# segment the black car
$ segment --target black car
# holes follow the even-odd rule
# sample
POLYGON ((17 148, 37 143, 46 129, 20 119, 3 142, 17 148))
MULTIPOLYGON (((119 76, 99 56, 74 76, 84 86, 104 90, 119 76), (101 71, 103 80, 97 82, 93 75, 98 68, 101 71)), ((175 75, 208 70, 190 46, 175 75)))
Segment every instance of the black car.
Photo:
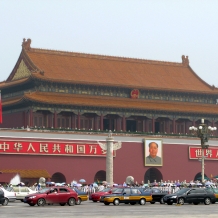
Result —
POLYGON ((152 189, 147 189, 143 191, 146 195, 151 195, 152 197, 152 201, 149 203, 154 204, 156 203, 154 202, 160 202, 160 204, 164 204, 163 197, 168 194, 168 192, 164 192, 158 188, 150 188, 152 189))
POLYGON ((3 205, 5 201, 4 194, 4 193, 0 188, 0 204, 2 204, 3 205))
POLYGON ((216 198, 214 194, 210 191, 206 189, 202 188, 184 188, 172 194, 165 195, 163 199, 165 203, 169 204, 167 205, 173 205, 171 204, 175 203, 183 205, 185 203, 194 203, 192 204, 198 205, 199 203, 203 203, 206 205, 210 205, 208 204, 216 202, 216 198))

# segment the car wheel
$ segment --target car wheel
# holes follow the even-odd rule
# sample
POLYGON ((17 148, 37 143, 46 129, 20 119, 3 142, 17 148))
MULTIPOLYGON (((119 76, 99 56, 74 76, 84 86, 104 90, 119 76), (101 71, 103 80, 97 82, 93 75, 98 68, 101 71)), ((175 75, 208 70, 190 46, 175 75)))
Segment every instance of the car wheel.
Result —
POLYGON ((200 203, 197 202, 193 202, 194 205, 198 205, 200 203))
POLYGON ((40 206, 44 206, 46 202, 45 203, 45 199, 41 198, 39 200, 38 198, 37 205, 40 206))
POLYGON ((8 205, 9 200, 6 198, 5 199, 5 200, 3 204, 1 205, 5 206, 8 205))
POLYGON ((29 203, 29 206, 35 206, 35 204, 29 203))
POLYGON ((109 205, 111 203, 105 202, 104 203, 105 205, 109 205))
POLYGON ((117 206, 118 206, 120 202, 119 199, 115 199, 113 202, 114 205, 117 206))
POLYGON ((174 203, 169 202, 166 204, 171 205, 174 203))
POLYGON ((204 203, 206 205, 210 205, 211 201, 210 198, 205 198, 204 203))
POLYGON ((23 198, 22 200, 19 201, 24 202, 23 198))
POLYGON ((151 201, 150 204, 155 204, 155 202, 153 201, 151 201))
POLYGON ((68 201, 68 205, 70 206, 74 206, 76 202, 74 198, 70 198, 68 201))
POLYGON ((184 198, 179 198, 178 200, 178 204, 184 205, 184 198))
POLYGON ((163 201, 163 196, 160 200, 160 204, 165 204, 164 199, 163 201))
POLYGON ((93 202, 98 202, 95 200, 93 200, 93 202))
POLYGON ((141 198, 139 204, 141 205, 145 205, 146 204, 146 200, 143 198, 142 200, 141 198))
POLYGON ((62 206, 65 206, 67 204, 65 203, 58 203, 62 206))
POLYGON ((81 198, 78 198, 77 203, 76 201, 76 205, 80 205, 81 203, 81 198))

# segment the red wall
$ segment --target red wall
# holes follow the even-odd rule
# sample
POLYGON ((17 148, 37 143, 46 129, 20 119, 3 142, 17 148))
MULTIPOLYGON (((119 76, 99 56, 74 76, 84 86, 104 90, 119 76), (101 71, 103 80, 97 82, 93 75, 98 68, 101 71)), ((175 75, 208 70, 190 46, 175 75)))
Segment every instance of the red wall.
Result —
MULTIPOLYGON (((80 157, 58 156, 20 155, 5 155, 0 155, 0 169, 45 169, 49 172, 51 176, 56 172, 60 172, 64 174, 68 184, 73 180, 85 179, 89 183, 93 182, 95 174, 99 171, 106 169, 106 157, 80 157)), ((188 181, 193 180, 197 173, 201 172, 201 163, 197 160, 189 160, 188 153, 188 147, 191 145, 171 144, 163 144, 163 167, 156 167, 163 174, 163 180, 182 180, 186 179, 188 181)), ((121 150, 118 150, 114 159, 114 182, 119 183, 123 183, 127 176, 133 176, 138 183, 142 181, 146 172, 151 167, 144 167, 144 148, 143 143, 133 143, 123 142, 121 150)), ((211 174, 218 175, 217 165, 217 161, 206 161, 205 173, 209 178, 211 174)))
POLYGON ((3 115, 2 120, 2 124, 0 124, 0 128, 15 128, 24 126, 24 122, 25 118, 24 116, 24 112, 16 112, 18 113, 4 114, 3 115))

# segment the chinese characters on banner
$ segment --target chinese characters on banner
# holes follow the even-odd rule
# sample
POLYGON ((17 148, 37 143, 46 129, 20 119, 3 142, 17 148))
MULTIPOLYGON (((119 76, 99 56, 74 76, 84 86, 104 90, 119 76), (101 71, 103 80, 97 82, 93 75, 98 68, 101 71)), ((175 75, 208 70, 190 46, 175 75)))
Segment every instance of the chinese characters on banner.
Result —
MULTIPOLYGON (((218 147, 209 147, 208 149, 204 149, 204 155, 207 160, 218 160, 218 147)), ((202 151, 201 147, 189 147, 189 159, 197 159, 202 158, 202 151)))
MULTIPOLYGON (((70 142, 54 142, 32 141, 23 141, 17 140, 19 141, 13 140, 14 141, 4 140, 0 140, 0 154, 20 154, 51 155, 61 155, 82 156, 98 156, 102 157, 106 156, 106 151, 102 149, 101 148, 98 143, 84 143, 78 142, 80 143, 70 142)), ((114 151, 114 155, 115 157, 115 153, 114 151)))

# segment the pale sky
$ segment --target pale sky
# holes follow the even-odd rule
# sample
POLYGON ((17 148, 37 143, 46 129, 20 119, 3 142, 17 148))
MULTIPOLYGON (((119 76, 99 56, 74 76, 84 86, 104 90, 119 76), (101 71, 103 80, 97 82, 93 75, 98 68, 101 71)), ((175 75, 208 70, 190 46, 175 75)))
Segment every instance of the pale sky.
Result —
POLYGON ((209 84, 218 87, 218 1, 216 0, 0 0, 0 81, 6 80, 11 72, 19 57, 23 38, 31 38, 32 42, 31 47, 47 49, 68 51, 137 58, 175 62, 181 62, 181 56, 185 55, 189 56, 189 63, 193 70, 205 81, 209 84))

